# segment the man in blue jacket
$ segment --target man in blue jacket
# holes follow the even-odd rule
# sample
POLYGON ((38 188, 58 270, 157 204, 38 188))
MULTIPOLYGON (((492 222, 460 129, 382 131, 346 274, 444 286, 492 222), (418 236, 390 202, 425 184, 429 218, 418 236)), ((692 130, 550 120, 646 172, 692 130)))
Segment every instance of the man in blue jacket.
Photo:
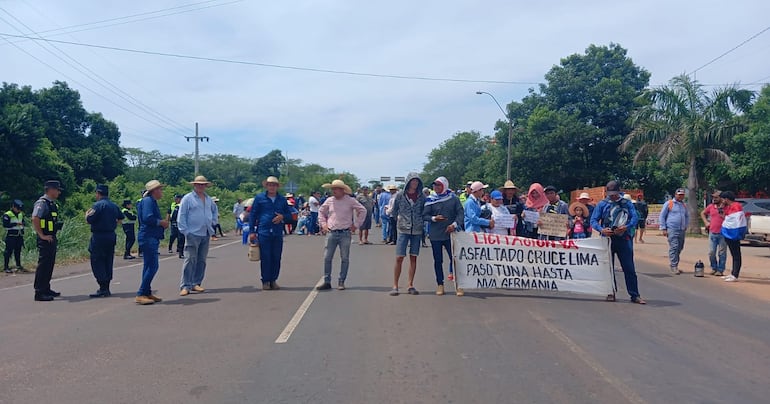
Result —
POLYGON ((249 240, 260 245, 261 265, 261 277, 263 285, 263 290, 280 290, 277 280, 280 272, 283 238, 284 218, 291 215, 287 201, 282 195, 278 194, 280 183, 276 177, 270 175, 262 184, 266 191, 255 196, 251 209, 249 220, 249 240))
POLYGON ((667 238, 669 245, 669 251, 670 269, 671 273, 677 275, 682 273, 678 267, 681 251, 683 250, 685 242, 685 235, 689 222, 689 213, 684 202, 685 194, 685 189, 680 188, 676 190, 674 199, 670 200, 664 204, 660 216, 660 229, 667 238))
POLYGON ((164 238, 164 229, 169 228, 169 221, 162 218, 157 201, 162 198, 163 186, 158 180, 152 180, 145 184, 146 193, 137 208, 140 223, 138 235, 138 242, 143 254, 143 268, 141 285, 137 293, 136 303, 142 305, 152 304, 163 300, 152 294, 151 283, 159 268, 159 241, 164 238))
MULTIPOLYGON (((590 221, 592 227, 604 237, 610 237, 611 253, 617 255, 623 270, 627 290, 633 303, 646 304, 639 294, 633 252, 633 237, 629 230, 635 228, 638 221, 637 213, 632 202, 621 197, 619 184, 615 181, 609 181, 605 188, 607 197, 599 203, 593 211, 590 221)), ((607 301, 615 301, 615 294, 607 295, 607 301)))

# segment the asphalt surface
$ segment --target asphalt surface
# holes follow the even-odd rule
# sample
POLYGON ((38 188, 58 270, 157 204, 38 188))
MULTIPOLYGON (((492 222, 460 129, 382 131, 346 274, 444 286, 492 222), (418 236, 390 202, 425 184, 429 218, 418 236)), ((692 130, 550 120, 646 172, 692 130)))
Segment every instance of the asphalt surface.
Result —
MULTIPOLYGON (((640 290, 649 303, 645 306, 630 304, 626 293, 621 290, 615 303, 577 295, 516 291, 469 291, 464 298, 451 295, 435 296, 430 249, 421 249, 416 286, 423 294, 389 297, 395 248, 382 245, 352 246, 348 291, 311 292, 322 274, 323 237, 287 237, 279 291, 261 291, 257 263, 247 262, 246 248, 229 237, 212 244, 203 294, 178 297, 181 260, 163 252, 160 270, 153 286, 165 302, 139 307, 133 301, 141 271, 139 263, 116 269, 112 298, 88 299, 97 286, 90 273, 56 280, 52 286, 64 295, 52 303, 34 302, 31 285, 0 289, 0 403, 127 403, 146 402, 169 403, 609 403, 766 403, 770 394, 770 315, 764 302, 741 295, 722 285, 689 276, 671 277, 657 267, 639 262, 640 290), (306 311, 284 343, 275 343, 303 304, 306 311)), ((335 260, 335 284, 339 266, 335 260)))

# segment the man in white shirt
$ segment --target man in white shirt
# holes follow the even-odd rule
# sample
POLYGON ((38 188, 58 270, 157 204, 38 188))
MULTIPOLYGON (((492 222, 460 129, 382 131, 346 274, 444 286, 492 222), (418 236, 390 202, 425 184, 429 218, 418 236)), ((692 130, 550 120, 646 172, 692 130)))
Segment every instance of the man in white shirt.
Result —
POLYGON ((318 223, 318 219, 319 211, 321 205, 320 200, 320 191, 314 191, 309 199, 310 222, 308 224, 308 234, 315 235, 319 233, 318 223))

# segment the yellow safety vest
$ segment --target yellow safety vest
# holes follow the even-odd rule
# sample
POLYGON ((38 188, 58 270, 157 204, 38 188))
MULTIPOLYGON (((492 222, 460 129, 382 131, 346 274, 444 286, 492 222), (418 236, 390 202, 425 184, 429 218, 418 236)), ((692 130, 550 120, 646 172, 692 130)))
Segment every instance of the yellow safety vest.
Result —
POLYGON ((23 230, 23 212, 20 211, 17 215, 11 210, 8 211, 4 213, 10 217, 10 223, 15 225, 7 230, 23 230))

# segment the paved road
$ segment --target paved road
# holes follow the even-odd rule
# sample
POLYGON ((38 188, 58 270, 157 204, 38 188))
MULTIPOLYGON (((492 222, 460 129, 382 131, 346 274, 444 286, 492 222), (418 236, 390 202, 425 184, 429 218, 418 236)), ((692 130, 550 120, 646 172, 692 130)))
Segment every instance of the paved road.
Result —
POLYGON ((319 292, 286 344, 275 343, 321 275, 322 238, 297 236, 287 239, 280 291, 260 291, 256 265, 247 261, 244 247, 221 240, 211 252, 204 293, 183 298, 176 295, 181 262, 172 255, 163 260, 154 286, 165 302, 151 306, 137 306, 132 302, 139 280, 140 266, 123 267, 116 272, 113 298, 93 300, 86 297, 97 286, 90 275, 57 280, 53 285, 64 297, 52 303, 32 302, 31 286, 0 290, 0 403, 124 403, 147 402, 170 403, 325 403, 551 403, 764 403, 770 395, 770 320, 766 303, 742 296, 692 277, 672 277, 651 266, 641 266, 640 287, 648 306, 626 304, 626 294, 616 304, 579 296, 509 291, 470 292, 464 297, 434 296, 430 252, 423 248, 417 283, 423 295, 388 297, 393 261, 393 247, 353 245, 349 290, 319 292))

